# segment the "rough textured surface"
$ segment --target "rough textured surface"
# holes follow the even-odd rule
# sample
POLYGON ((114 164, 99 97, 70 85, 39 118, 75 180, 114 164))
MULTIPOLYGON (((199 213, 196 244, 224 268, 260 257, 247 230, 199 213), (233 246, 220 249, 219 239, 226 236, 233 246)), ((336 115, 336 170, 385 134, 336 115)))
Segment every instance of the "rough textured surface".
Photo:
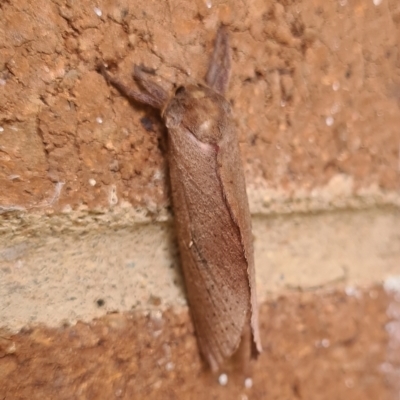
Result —
POLYGON ((4 331, 0 337, 0 384, 2 397, 6 399, 170 399, 333 399, 388 400, 398 398, 400 354, 396 350, 400 344, 399 327, 400 303, 377 286, 368 290, 349 293, 340 292, 293 293, 280 296, 277 300, 264 303, 261 308, 261 332, 265 350, 253 367, 252 382, 247 381, 247 389, 239 367, 233 364, 222 371, 228 375, 228 384, 223 388, 218 382, 218 376, 211 375, 199 358, 195 338, 187 312, 177 314, 173 312, 153 312, 145 316, 112 314, 88 324, 80 323, 58 329, 50 329, 42 327, 26 330, 16 335, 8 335, 4 331))
POLYGON ((136 1, 134 5, 129 0, 109 1, 18 1, 0 3, 0 186, 0 203, 3 208, 45 208, 110 207, 123 200, 155 210, 168 204, 163 143, 163 128, 154 111, 130 103, 109 87, 95 70, 96 60, 103 59, 112 66, 118 65, 118 73, 129 81, 133 63, 143 63, 156 70, 157 75, 166 87, 203 77, 217 27, 222 20, 231 32, 234 58, 233 75, 229 96, 234 106, 248 182, 277 187, 308 190, 326 183, 339 172, 352 177, 357 187, 375 184, 384 189, 398 190, 400 183, 399 153, 400 139, 400 118, 399 105, 400 81, 399 52, 400 10, 397 0, 371 1, 295 1, 265 2, 207 1, 183 2, 172 0, 163 5, 157 0, 136 1))

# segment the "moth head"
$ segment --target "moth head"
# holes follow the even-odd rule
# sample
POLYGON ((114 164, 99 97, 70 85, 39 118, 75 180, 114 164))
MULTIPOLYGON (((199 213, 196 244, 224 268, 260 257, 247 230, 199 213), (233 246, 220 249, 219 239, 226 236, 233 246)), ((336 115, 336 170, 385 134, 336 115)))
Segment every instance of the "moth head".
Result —
POLYGON ((196 85, 181 86, 176 89, 174 96, 167 105, 162 114, 168 129, 178 128, 180 126, 191 133, 198 140, 205 143, 215 144, 220 140, 224 127, 231 113, 231 109, 229 103, 223 96, 206 86, 200 84, 196 85))

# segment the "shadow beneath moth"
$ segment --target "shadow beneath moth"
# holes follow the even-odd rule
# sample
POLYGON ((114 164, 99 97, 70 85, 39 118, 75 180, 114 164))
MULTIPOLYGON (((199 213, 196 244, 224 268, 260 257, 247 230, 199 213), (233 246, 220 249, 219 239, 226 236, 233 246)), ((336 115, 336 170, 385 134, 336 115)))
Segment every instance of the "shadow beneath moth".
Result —
POLYGON ((135 65, 133 76, 143 91, 133 90, 108 73, 103 65, 98 68, 107 81, 130 99, 159 109, 168 131, 168 157, 173 207, 182 266, 188 300, 200 350, 213 371, 217 371, 224 361, 232 357, 240 347, 246 359, 256 358, 262 350, 258 325, 258 310, 255 287, 255 277, 251 222, 243 169, 240 156, 238 141, 230 105, 223 95, 227 88, 231 66, 231 58, 228 33, 225 27, 220 27, 206 77, 206 84, 180 86, 172 96, 150 79, 144 68, 135 65))

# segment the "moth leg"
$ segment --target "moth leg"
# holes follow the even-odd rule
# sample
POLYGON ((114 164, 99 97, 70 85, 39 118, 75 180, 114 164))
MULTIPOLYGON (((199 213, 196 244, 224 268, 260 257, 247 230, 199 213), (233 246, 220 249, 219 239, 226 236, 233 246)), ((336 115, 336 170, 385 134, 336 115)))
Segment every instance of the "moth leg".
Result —
POLYGON ((149 80, 143 67, 135 65, 134 67, 133 76, 136 81, 155 99, 156 99, 161 106, 156 108, 160 108, 165 105, 168 99, 168 95, 166 91, 159 85, 153 81, 149 80))
POLYGON ((144 77, 144 73, 139 69, 141 68, 135 66, 135 70, 134 77, 138 79, 142 86, 146 89, 147 93, 145 92, 139 92, 132 89, 126 85, 121 81, 117 78, 109 74, 104 65, 100 64, 98 68, 100 73, 103 75, 107 82, 108 82, 124 95, 128 98, 141 103, 149 105, 157 109, 161 109, 165 104, 168 97, 167 93, 160 86, 153 82, 147 81, 144 77), (139 75, 136 75, 136 68, 140 71, 139 75))
POLYGON ((225 27, 221 26, 217 33, 213 54, 210 60, 209 67, 206 77, 206 83, 217 92, 221 94, 224 94, 228 88, 231 69, 231 52, 228 33, 225 27))

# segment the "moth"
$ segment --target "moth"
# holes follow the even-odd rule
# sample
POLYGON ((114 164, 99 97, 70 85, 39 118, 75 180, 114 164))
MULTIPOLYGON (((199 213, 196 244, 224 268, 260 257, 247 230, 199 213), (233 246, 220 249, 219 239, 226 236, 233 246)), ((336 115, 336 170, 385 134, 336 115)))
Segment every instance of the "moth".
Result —
POLYGON ((127 97, 158 109, 168 130, 168 159, 173 208, 182 267, 188 300, 200 351, 213 371, 217 371, 225 361, 230 358, 242 347, 249 358, 256 358, 262 350, 259 332, 251 222, 243 169, 231 106, 224 96, 228 86, 231 64, 231 53, 227 29, 222 26, 218 31, 205 82, 180 86, 171 94, 149 78, 144 67, 134 66, 133 77, 142 91, 133 90, 117 78, 109 74, 103 65, 99 68, 105 79, 127 97))

